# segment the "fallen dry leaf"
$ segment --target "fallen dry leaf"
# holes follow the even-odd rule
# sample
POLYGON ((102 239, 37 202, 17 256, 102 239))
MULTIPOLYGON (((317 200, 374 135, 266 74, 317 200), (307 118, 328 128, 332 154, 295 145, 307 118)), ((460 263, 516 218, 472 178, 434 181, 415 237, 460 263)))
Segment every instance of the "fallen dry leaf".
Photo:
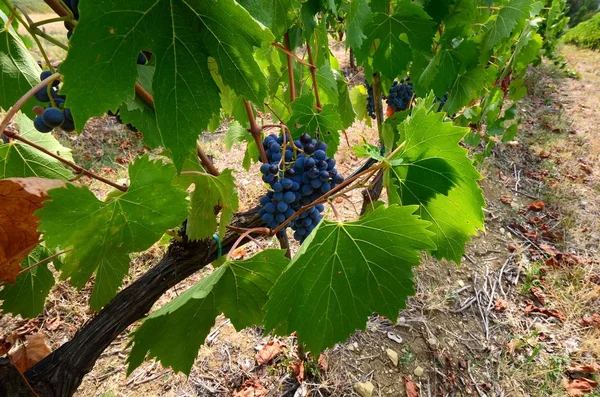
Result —
POLYGON ((545 204, 543 201, 539 200, 533 202, 528 205, 528 209, 534 211, 543 211, 545 208, 545 204))
POLYGON ((54 331, 59 328, 59 327, 61 324, 61 320, 59 315, 57 315, 57 316, 48 320, 45 325, 46 329, 50 331, 54 331))
POLYGON ((38 178, 8 178, 0 181, 0 221, 0 281, 6 281, 13 284, 21 268, 20 263, 37 245, 40 235, 37 230, 39 218, 34 216, 34 212, 42 207, 42 202, 48 198, 46 192, 50 189, 65 186, 63 181, 38 178))
POLYGON ((328 368, 328 364, 327 360, 323 354, 320 354, 319 356, 318 363, 322 371, 327 372, 328 368))
POLYGON ((585 316, 579 321, 580 325, 588 327, 594 327, 600 329, 600 314, 596 313, 592 313, 591 315, 587 316, 585 316))
POLYGON ((234 391, 233 397, 262 397, 267 396, 268 391, 258 380, 252 379, 247 379, 242 385, 239 391, 234 391))
POLYGON ((592 174, 593 170, 593 168, 589 165, 584 163, 580 163, 579 166, 581 170, 585 172, 585 173, 589 175, 592 174))
POLYGON ((500 197, 500 201, 505 204, 510 204, 512 200, 511 196, 503 195, 500 197))
POLYGON ((595 284, 600 285, 600 274, 595 274, 597 275, 593 275, 590 277, 590 281, 595 284))
POLYGON ((494 310, 497 312, 501 312, 507 309, 508 305, 508 301, 505 300, 501 298, 498 298, 495 305, 494 310))
POLYGON ((571 365, 566 371, 572 374, 582 374, 580 373, 587 374, 596 374, 600 373, 600 364, 593 362, 594 363, 583 365, 584 364, 579 364, 571 365))
POLYGON ((507 245, 507 250, 510 252, 515 252, 517 249, 517 245, 515 243, 511 243, 507 245))
POLYGON ((231 254, 231 258, 235 260, 241 260, 246 256, 247 252, 245 247, 237 247, 231 254))
POLYGON ((409 379, 408 378, 404 376, 403 381, 405 386, 406 392, 407 397, 419 397, 419 389, 417 385, 409 379))
POLYGON ((557 249, 550 245, 546 244, 540 244, 539 247, 545 252, 552 256, 556 256, 559 252, 557 249))
POLYGON ((9 353, 9 358, 12 364, 22 373, 36 364, 51 353, 51 349, 46 343, 46 336, 43 334, 26 335, 26 343, 21 345, 13 351, 9 353))
POLYGON ((256 354, 256 360, 258 365, 261 365, 267 363, 276 357, 281 353, 283 345, 278 341, 271 341, 263 346, 261 350, 256 354))
POLYGON ((545 306, 547 303, 547 299, 545 294, 541 288, 532 286, 529 291, 541 304, 545 306))
POLYGON ((296 359, 291 365, 292 372, 299 383, 302 383, 305 377, 305 372, 304 361, 299 359, 296 359))
POLYGON ((563 313, 558 310, 554 309, 540 308, 533 304, 528 304, 525 309, 525 314, 535 313, 539 313, 554 317, 558 319, 562 322, 566 322, 566 317, 563 313))
POLYGON ((564 388, 566 389, 569 396, 582 396, 586 394, 590 393, 598 386, 597 382, 587 378, 576 378, 578 379, 569 380, 565 379, 563 382, 564 388))

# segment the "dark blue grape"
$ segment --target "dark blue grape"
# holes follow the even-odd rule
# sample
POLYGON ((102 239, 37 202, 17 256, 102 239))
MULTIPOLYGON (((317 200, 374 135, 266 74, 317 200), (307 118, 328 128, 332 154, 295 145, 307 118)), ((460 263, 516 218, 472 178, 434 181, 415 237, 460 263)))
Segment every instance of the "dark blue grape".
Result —
POLYGON ((266 164, 262 164, 260 168, 260 172, 264 175, 268 174, 271 166, 270 164, 264 163, 266 164))
POLYGON ((58 127, 63 124, 65 118, 63 113, 60 109, 50 107, 45 109, 41 116, 44 123, 49 126, 53 128, 58 127))
POLYGON ((275 221, 279 224, 280 224, 284 222, 286 218, 285 215, 280 213, 275 216, 275 221))
POLYGON ((320 179, 313 179, 312 178, 311 183, 312 188, 316 189, 320 188, 323 183, 320 179))
POLYGON ((310 155, 314 153, 315 149, 315 147, 312 143, 308 143, 310 144, 305 145, 304 150, 305 153, 310 155))
POLYGON ((278 182, 274 182, 276 183, 273 183, 272 187, 275 192, 281 192, 283 189, 282 183, 278 182))
POLYGON ((296 194, 293 192, 289 191, 285 193, 283 199, 286 203, 290 204, 296 201, 296 194))
POLYGON ((149 61, 148 60, 146 56, 143 52, 140 52, 138 55, 137 60, 137 64, 140 65, 147 65, 145 64, 149 61))
POLYGON ((282 213, 284 213, 289 207, 287 203, 283 201, 280 201, 277 205, 277 210, 282 213))
POLYGON ((265 223, 269 223, 273 221, 274 219, 274 215, 271 213, 266 212, 262 215, 262 219, 265 223))
POLYGON ((262 196, 259 200, 260 205, 265 206, 268 202, 269 204, 270 200, 268 196, 262 196))
POLYGON ((53 128, 49 126, 44 123, 41 116, 36 116, 34 120, 34 126, 38 132, 47 133, 51 131, 52 131, 53 128))
POLYGON ((61 127, 64 131, 70 132, 75 130, 74 121, 65 117, 65 119, 61 127))
POLYGON ((293 181, 291 179, 287 178, 283 178, 281 182, 282 188, 288 190, 286 189, 291 189, 293 185, 293 181))
POLYGON ((326 155, 325 151, 321 150, 316 150, 314 153, 313 157, 317 160, 321 161, 326 159, 326 155))
POLYGON ((277 192, 273 194, 273 198, 275 201, 279 201, 283 200, 284 194, 283 192, 277 192))
POLYGON ((306 144, 304 145, 311 143, 312 141, 312 139, 310 135, 306 133, 303 133, 300 138, 301 143, 306 144))
POLYGON ((43 87, 38 91, 34 94, 34 95, 37 100, 41 102, 50 102, 50 98, 47 92, 47 87, 43 87))
POLYGON ((304 162, 304 168, 306 169, 310 169, 314 167, 316 163, 314 159, 312 158, 306 158, 306 159, 304 162))
POLYGON ((276 206, 271 201, 264 206, 265 211, 268 213, 274 213, 276 210, 276 206))

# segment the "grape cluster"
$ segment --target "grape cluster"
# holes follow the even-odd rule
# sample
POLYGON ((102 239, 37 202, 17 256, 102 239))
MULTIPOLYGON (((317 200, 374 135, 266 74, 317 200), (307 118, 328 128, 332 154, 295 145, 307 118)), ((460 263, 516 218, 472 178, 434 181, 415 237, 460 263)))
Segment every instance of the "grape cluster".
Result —
MULTIPOLYGON (((73 118, 70 109, 64 107, 65 100, 65 96, 58 94, 60 82, 59 80, 54 80, 50 87, 45 86, 35 93, 35 98, 41 102, 49 103, 49 107, 44 108, 37 106, 33 108, 37 115, 34 120, 34 127, 40 132, 47 133, 60 126, 64 131, 73 131, 75 128, 73 118)), ((40 80, 44 80, 53 74, 48 70, 43 70, 40 76, 40 80)))
POLYGON ((373 88, 367 81, 366 83, 367 91, 368 95, 367 102, 367 112, 372 119, 376 119, 375 106, 373 88))
POLYGON ((395 111, 400 111, 408 109, 414 97, 413 84, 410 80, 410 76, 405 79, 401 79, 400 82, 395 81, 390 89, 388 96, 386 97, 386 101, 387 105, 391 107, 395 111))
POLYGON ((439 103, 439 105, 437 111, 438 112, 442 111, 442 110, 446 103, 448 98, 448 93, 446 93, 440 98, 436 97, 435 99, 435 103, 439 103))
MULTIPOLYGON (((299 139, 292 142, 290 135, 286 134, 284 143, 284 136, 269 135, 264 139, 263 144, 267 155, 268 163, 263 163, 260 168, 263 181, 270 185, 270 190, 259 200, 262 207, 259 212, 262 219, 269 228, 274 229, 286 220, 294 215, 302 206, 310 203, 329 191, 343 181, 343 177, 337 172, 335 160, 326 156, 327 144, 313 139, 309 134, 305 133, 299 139)), ((323 204, 317 204, 291 221, 289 225, 294 231, 294 238, 299 241, 303 241, 316 226, 321 219, 324 208, 323 204)))

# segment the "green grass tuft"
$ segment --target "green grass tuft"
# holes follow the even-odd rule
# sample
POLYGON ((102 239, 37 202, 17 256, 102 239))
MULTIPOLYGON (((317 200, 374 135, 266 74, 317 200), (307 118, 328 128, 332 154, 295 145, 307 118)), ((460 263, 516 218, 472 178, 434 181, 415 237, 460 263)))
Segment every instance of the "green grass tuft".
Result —
POLYGON ((590 19, 579 24, 567 32, 564 37, 564 42, 574 44, 580 47, 595 50, 600 49, 600 12, 590 19))

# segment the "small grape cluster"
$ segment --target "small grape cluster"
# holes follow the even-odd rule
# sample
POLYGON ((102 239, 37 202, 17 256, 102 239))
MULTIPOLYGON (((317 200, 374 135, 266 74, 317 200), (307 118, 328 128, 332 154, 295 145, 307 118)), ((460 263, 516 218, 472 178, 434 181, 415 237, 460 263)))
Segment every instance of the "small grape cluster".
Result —
MULTIPOLYGON (((77 20, 79 19, 79 13, 78 8, 79 0, 64 0, 65 5, 70 9, 73 14, 74 19, 77 20)), ((65 27, 67 30, 67 39, 70 39, 72 35, 73 31, 73 26, 65 21, 65 27)))
MULTIPOLYGON (((335 160, 326 156, 327 145, 313 138, 305 132, 299 139, 292 142, 289 133, 283 136, 270 135, 265 138, 263 142, 268 161, 260 166, 263 181, 270 185, 271 189, 259 200, 262 207, 259 212, 262 219, 269 228, 275 229, 287 219, 291 217, 304 205, 310 204, 322 195, 328 192, 343 181, 343 177, 337 172, 335 160)), ((322 218, 323 204, 317 204, 291 221, 289 225, 294 231, 294 238, 301 242, 308 236, 322 218)))
POLYGON ((367 91, 368 95, 367 100, 367 112, 372 119, 376 119, 375 106, 373 88, 367 81, 366 83, 367 91))
MULTIPOLYGON (((60 126, 64 131, 73 131, 75 128, 73 118, 70 109, 64 107, 65 100, 65 96, 58 94, 60 82, 59 80, 54 80, 50 87, 45 86, 35 93, 35 98, 41 102, 49 103, 49 106, 45 108, 38 106, 34 107, 34 111, 37 115, 34 120, 34 127, 40 132, 47 133, 60 126)), ((53 74, 48 70, 43 70, 40 76, 40 80, 44 80, 53 74)))
POLYGON ((436 97, 435 99, 435 103, 439 103, 439 105, 437 111, 438 112, 442 111, 442 110, 446 103, 448 98, 448 93, 446 93, 440 98, 436 97))
POLYGON ((387 105, 391 107, 395 111, 400 111, 408 109, 414 97, 413 83, 410 80, 410 76, 405 79, 401 79, 400 82, 395 81, 389 91, 386 101, 387 105))

